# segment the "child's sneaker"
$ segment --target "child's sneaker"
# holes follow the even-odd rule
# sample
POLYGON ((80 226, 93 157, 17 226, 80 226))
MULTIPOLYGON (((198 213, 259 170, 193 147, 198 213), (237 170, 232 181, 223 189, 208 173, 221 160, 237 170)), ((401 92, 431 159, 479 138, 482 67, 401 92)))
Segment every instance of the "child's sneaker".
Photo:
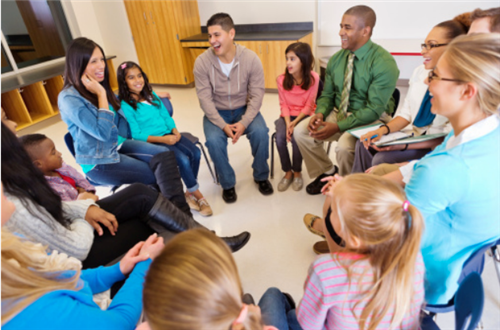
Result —
POLYGON ((210 216, 214 213, 213 212, 210 206, 206 200, 205 198, 202 198, 197 201, 199 206, 199 211, 200 215, 205 216, 210 216))
POLYGON ((186 192, 185 195, 186 200, 191 210, 200 211, 200 207, 198 203, 198 201, 195 196, 188 192, 186 192))

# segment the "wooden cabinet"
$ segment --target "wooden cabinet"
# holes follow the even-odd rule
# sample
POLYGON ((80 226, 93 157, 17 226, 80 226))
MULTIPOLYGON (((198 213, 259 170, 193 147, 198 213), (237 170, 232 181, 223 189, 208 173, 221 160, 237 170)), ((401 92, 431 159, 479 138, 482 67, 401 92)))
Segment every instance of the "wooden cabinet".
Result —
POLYGON ((286 64, 285 55, 284 53, 288 45, 296 41, 246 41, 244 42, 238 42, 238 44, 242 45, 256 52, 262 63, 265 77, 265 88, 272 89, 276 89, 276 78, 284 72, 286 64))
MULTIPOLYGON (((234 41, 237 43, 255 52, 261 61, 262 62, 265 78, 265 89, 277 89, 276 78, 285 71, 286 64, 285 53, 286 48, 291 44, 298 41, 308 43, 312 48, 312 33, 298 40, 289 40, 279 41, 275 40, 259 41, 234 41)), ((201 41, 195 42, 186 42, 186 41, 181 44, 186 49, 191 49, 194 57, 195 58, 207 48, 210 47, 210 43, 201 41)))
MULTIPOLYGON (((17 131, 44 120, 59 115, 59 110, 57 105, 58 97, 65 83, 61 74, 64 70, 64 62, 60 62, 50 67, 39 68, 33 72, 26 72, 21 74, 8 77, 2 77, 2 87, 4 89, 1 95, 1 106, 8 118, 14 121, 18 124, 17 131), (23 81, 22 85, 19 81, 23 81)), ((118 89, 116 78, 116 72, 113 66, 112 60, 116 56, 109 56, 107 60, 111 88, 116 92, 118 89)))
POLYGON ((194 79, 193 72, 194 58, 189 50, 181 46, 181 39, 201 32, 197 1, 185 0, 170 1, 164 0, 160 1, 148 0, 139 1, 131 0, 124 0, 136 49, 141 67, 148 76, 151 83, 162 84, 178 84, 183 85, 192 83, 194 79))
POLYGON ((57 76, 47 80, 36 82, 30 85, 3 93, 1 99, 2 108, 5 112, 8 118, 14 121, 18 124, 18 130, 54 116, 59 113, 57 105, 57 97, 63 86, 63 80, 62 76, 57 76))

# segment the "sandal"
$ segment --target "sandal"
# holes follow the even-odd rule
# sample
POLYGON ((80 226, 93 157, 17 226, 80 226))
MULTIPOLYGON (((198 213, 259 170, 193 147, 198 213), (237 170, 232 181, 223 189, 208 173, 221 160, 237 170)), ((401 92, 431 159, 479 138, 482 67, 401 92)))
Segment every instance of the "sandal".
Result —
POLYGON ((313 225, 316 220, 321 218, 319 217, 308 213, 304 216, 303 220, 308 230, 314 234, 315 234, 324 238, 326 238, 325 237, 324 233, 313 228, 313 225))

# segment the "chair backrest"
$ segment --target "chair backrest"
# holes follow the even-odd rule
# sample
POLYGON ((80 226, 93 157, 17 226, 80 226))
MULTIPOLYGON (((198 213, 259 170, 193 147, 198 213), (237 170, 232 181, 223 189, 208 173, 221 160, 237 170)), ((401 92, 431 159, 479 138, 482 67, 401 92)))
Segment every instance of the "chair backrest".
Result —
POLYGON ((324 83, 320 78, 318 89, 316 100, 316 103, 317 101, 321 95, 324 88, 324 83))
POLYGON ((169 99, 167 98, 160 98, 160 99, 169 113, 172 118, 173 116, 173 106, 169 99))
POLYGON ((75 153, 74 142, 72 137, 70 133, 69 132, 64 135, 64 140, 68 149, 73 156, 74 157, 75 157, 75 153))
POLYGON ((460 284, 470 273, 475 272, 481 274, 484 268, 485 256, 486 251, 490 249, 493 246, 498 244, 499 241, 488 243, 484 245, 474 252, 464 263, 458 282, 460 284))
POLYGON ((481 319, 484 305, 484 290, 482 281, 480 275, 474 271, 468 275, 461 283, 455 297, 455 330, 474 330, 481 319), (467 319, 469 321, 467 327, 467 319))
POLYGON ((395 88, 394 93, 393 91, 392 97, 394 98, 395 102, 394 110, 393 114, 395 113, 398 107, 400 100, 400 92, 398 88, 395 88))

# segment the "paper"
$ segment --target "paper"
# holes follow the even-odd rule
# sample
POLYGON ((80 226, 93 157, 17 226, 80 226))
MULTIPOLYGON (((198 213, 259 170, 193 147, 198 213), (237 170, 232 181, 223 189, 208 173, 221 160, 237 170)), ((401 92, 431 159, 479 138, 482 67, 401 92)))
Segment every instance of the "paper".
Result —
POLYGON ((401 144, 412 144, 426 141, 446 136, 449 133, 439 133, 435 134, 431 134, 412 137, 406 138, 400 140, 389 142, 383 145, 384 146, 396 145, 401 144))
MULTIPOLYGON (((413 135, 412 131, 408 131, 400 131, 388 134, 383 136, 373 144, 380 146, 390 142, 407 138, 413 135)), ((376 129, 381 126, 379 124, 370 125, 348 130, 347 132, 359 139, 363 135, 376 129)))

